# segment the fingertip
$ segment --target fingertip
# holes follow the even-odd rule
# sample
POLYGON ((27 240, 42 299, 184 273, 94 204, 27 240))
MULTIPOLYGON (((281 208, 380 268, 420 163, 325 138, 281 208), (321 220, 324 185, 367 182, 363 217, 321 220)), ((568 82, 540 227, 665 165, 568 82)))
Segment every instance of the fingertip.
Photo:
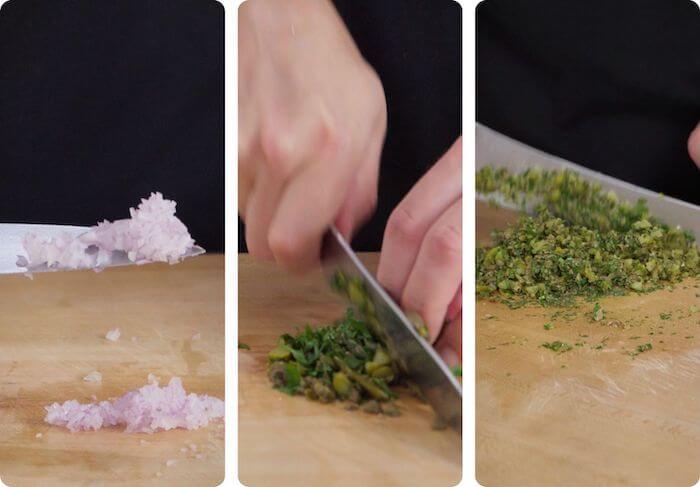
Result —
POLYGON ((700 122, 696 127, 691 133, 688 140, 688 151, 691 158, 696 164, 700 169, 700 122))
POLYGON ((319 264, 320 260, 320 242, 310 242, 299 233, 280 226, 273 226, 268 237, 268 244, 275 261, 282 267, 296 274, 303 274, 319 264))
POLYGON ((337 229, 347 242, 351 242, 353 234, 353 224, 351 215, 349 209, 344 209, 336 219, 334 223, 337 229))
POLYGON ((459 356, 456 351, 449 346, 444 346, 437 350, 439 354, 445 362, 449 367, 454 367, 455 365, 459 365, 460 361, 459 356))
POLYGON ((260 242, 255 236, 252 229, 252 225, 247 224, 245 227, 245 232, 246 246, 250 255, 259 260, 268 261, 273 260, 273 255, 268 245, 264 242, 260 242))

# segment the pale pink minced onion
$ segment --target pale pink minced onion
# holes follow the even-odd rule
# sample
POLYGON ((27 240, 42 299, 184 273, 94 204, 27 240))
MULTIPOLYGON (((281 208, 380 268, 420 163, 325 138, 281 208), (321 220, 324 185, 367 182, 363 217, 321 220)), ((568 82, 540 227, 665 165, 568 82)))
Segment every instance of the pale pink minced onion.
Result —
POLYGON ((83 380, 87 382, 101 382, 102 380, 102 375, 101 373, 97 371, 93 371, 84 377, 83 380))
POLYGON ((224 402, 217 398, 185 392, 180 378, 174 376, 166 387, 159 387, 157 382, 144 386, 137 390, 128 392, 114 401, 104 401, 97 403, 82 404, 75 400, 66 401, 62 404, 56 403, 45 407, 47 413, 44 421, 52 425, 65 427, 72 432, 88 430, 97 430, 109 426, 124 425, 126 433, 151 433, 161 430, 180 428, 191 430, 206 426, 212 421, 224 417, 224 402))
POLYGON ((161 193, 155 192, 147 199, 143 199, 136 209, 130 208, 130 218, 111 222, 106 220, 90 228, 87 232, 76 237, 66 233, 56 237, 50 237, 29 233, 23 237, 23 246, 28 258, 20 257, 16 265, 30 270, 45 265, 50 268, 76 269, 91 268, 98 270, 112 262, 114 252, 123 252, 131 262, 139 264, 154 262, 167 262, 171 264, 179 262, 194 243, 186 227, 175 215, 176 202, 164 199, 161 193))
POLYGON ((110 330, 106 333, 105 338, 110 341, 114 342, 118 341, 121 335, 121 332, 119 328, 115 328, 115 329, 110 330))

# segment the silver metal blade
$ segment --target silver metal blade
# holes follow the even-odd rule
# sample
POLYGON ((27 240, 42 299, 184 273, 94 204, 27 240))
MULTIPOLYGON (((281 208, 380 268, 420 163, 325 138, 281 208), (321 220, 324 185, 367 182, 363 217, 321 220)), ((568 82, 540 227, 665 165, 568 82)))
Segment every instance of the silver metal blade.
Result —
POLYGON ((0 224, 0 274, 24 273, 27 269, 17 266, 17 262, 18 256, 26 257, 26 253, 23 248, 22 243, 22 239, 26 233, 32 232, 50 237, 54 237, 66 232, 72 236, 77 236, 88 230, 88 227, 61 225, 25 224, 0 224))
MULTIPOLYGON (((695 205, 654 192, 592 170, 534 148, 508 137, 477 122, 475 143, 476 149, 476 170, 489 165, 496 167, 505 167, 513 171, 518 172, 538 166, 544 169, 567 169, 577 172, 587 179, 599 183, 602 188, 614 191, 620 199, 633 203, 640 199, 645 199, 651 214, 669 225, 679 226, 692 232, 700 239, 700 207, 695 205)), ((478 194, 479 199, 488 199, 478 194)))
POLYGON ((420 336, 402 311, 363 265, 342 236, 335 228, 331 228, 324 240, 322 256, 324 271, 329 279, 333 279, 337 271, 341 271, 349 278, 359 278, 364 284, 374 309, 378 330, 373 330, 385 341, 390 354, 397 362, 402 370, 418 386, 428 402, 439 416, 445 420, 452 428, 461 433, 462 405, 462 390, 460 385, 444 362, 426 340, 420 336))
MULTIPOLYGON (((17 266, 18 257, 28 257, 22 245, 22 239, 26 233, 35 233, 42 236, 53 237, 66 233, 75 237, 89 230, 89 227, 64 225, 30 224, 0 224, 0 275, 4 274, 27 273, 27 268, 17 266)), ((135 264, 122 252, 114 252, 108 267, 122 266, 135 264)), ((182 258, 193 257, 205 253, 204 249, 198 246, 192 246, 182 258)), ((45 266, 33 267, 30 273, 59 271, 72 269, 50 268, 45 266)))

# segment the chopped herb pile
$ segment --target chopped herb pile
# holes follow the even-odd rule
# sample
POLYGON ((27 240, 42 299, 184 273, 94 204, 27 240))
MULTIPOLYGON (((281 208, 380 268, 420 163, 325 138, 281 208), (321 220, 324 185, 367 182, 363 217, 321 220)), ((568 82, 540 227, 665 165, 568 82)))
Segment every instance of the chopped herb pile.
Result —
POLYGON ((548 209, 551 214, 573 224, 605 232, 613 230, 623 233, 632 229, 635 223, 642 220, 648 220, 655 224, 661 224, 651 218, 645 200, 639 200, 633 205, 626 202, 619 202, 614 192, 602 190, 598 184, 589 181, 572 171, 544 170, 540 168, 533 168, 517 174, 512 173, 505 168, 496 169, 486 166, 476 173, 476 191, 485 194, 498 193, 507 200, 525 209, 528 204, 536 203, 548 209))
POLYGON ((672 229, 650 216, 645 202, 641 200, 633 205, 619 202, 613 193, 603 192, 597 184, 590 183, 571 171, 550 171, 534 169, 513 175, 505 169, 485 167, 476 173, 477 191, 486 194, 499 192, 507 199, 523 206, 534 199, 539 200, 535 216, 522 215, 514 226, 493 232, 493 246, 478 248, 477 253, 477 292, 480 296, 500 300, 513 308, 534 302, 546 306, 571 304, 576 297, 598 298, 603 296, 624 294, 630 291, 648 292, 690 276, 700 276, 700 255, 691 234, 678 229, 672 229))
POLYGON ((461 365, 456 365, 451 368, 451 370, 452 372, 455 377, 462 377, 462 369, 461 365))
POLYGON ((250 350, 250 346, 248 344, 241 342, 239 342, 238 345, 238 349, 250 350))
POLYGON ((391 401, 395 396, 388 386, 398 381, 398 368, 382 345, 372 333, 366 322, 354 318, 352 310, 348 310, 344 318, 332 325, 313 329, 307 326, 295 336, 288 334, 282 335, 277 346, 269 354, 268 376, 274 387, 291 395, 302 394, 311 399, 326 403, 338 400, 347 401, 350 408, 359 407, 368 413, 381 413, 392 416, 400 413, 391 401))

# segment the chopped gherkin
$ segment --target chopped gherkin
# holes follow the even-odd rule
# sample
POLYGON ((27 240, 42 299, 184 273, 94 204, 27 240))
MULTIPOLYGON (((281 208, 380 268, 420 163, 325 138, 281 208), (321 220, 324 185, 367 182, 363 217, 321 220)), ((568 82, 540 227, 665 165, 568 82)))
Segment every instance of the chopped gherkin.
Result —
POLYGON ((483 194, 500 193, 504 198, 525 208, 529 203, 537 203, 534 216, 522 215, 514 226, 493 232, 493 245, 477 249, 477 295, 501 301, 512 307, 535 303, 546 306, 569 305, 578 297, 593 299, 605 296, 625 294, 630 291, 648 292, 679 281, 687 276, 700 276, 700 254, 691 234, 676 228, 671 228, 651 216, 643 199, 634 204, 619 202, 613 192, 604 192, 597 184, 587 181, 574 172, 531 169, 519 174, 512 174, 508 170, 485 167, 476 173, 476 190, 483 194))

